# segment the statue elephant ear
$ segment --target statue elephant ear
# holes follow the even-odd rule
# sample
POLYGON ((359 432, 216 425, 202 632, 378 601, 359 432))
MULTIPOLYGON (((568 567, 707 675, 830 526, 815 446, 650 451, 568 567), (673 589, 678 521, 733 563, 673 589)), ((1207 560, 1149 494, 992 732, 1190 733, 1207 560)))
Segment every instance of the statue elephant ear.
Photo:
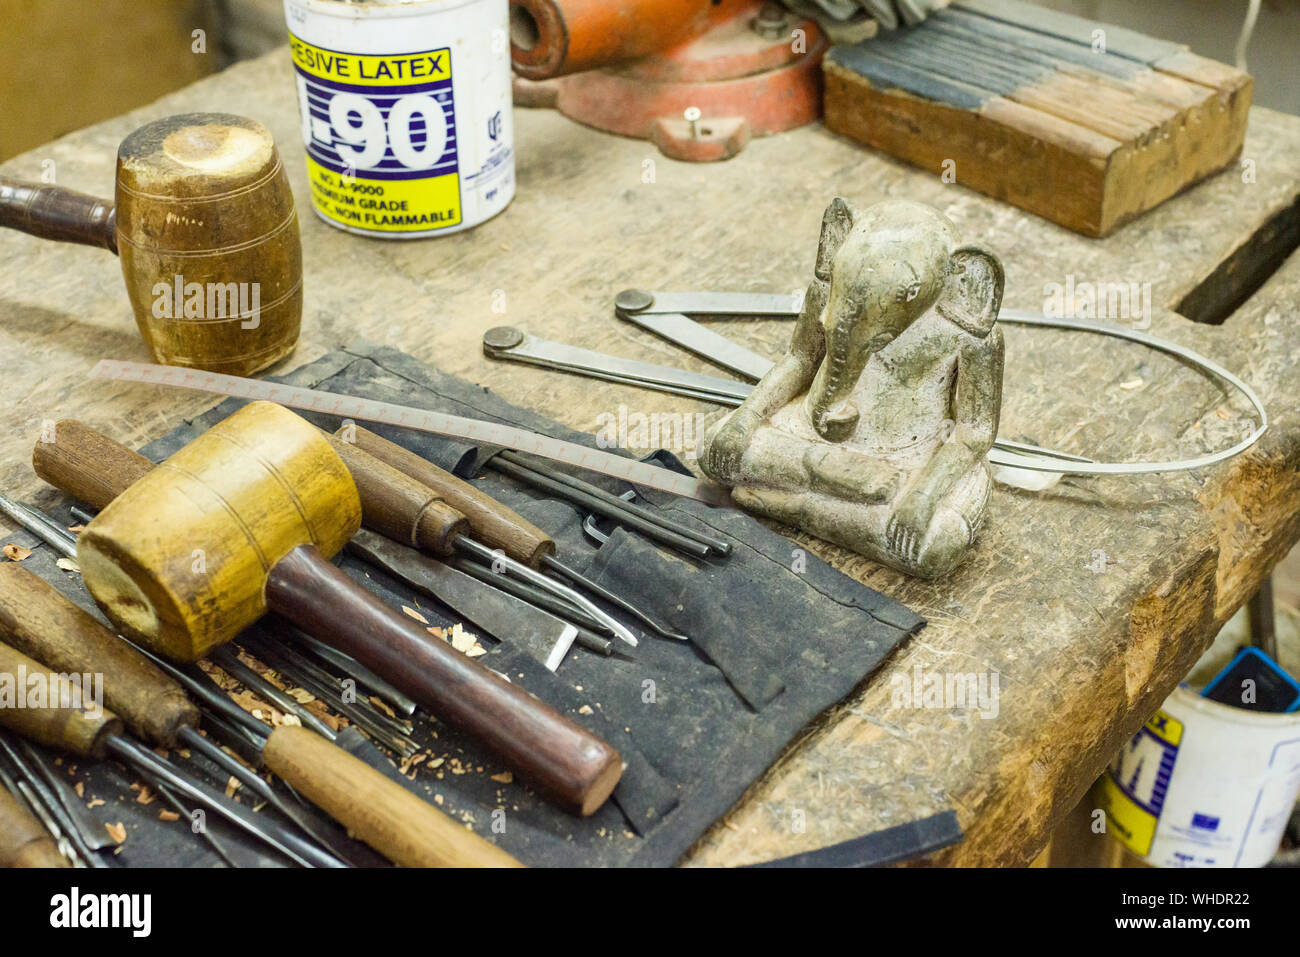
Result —
POLYGON ((981 246, 970 245, 958 248, 949 257, 949 273, 939 300, 939 311, 947 318, 976 335, 985 336, 991 330, 998 316, 1003 294, 1005 279, 1003 266, 995 254, 981 246))
POLYGON ((839 248, 851 230, 858 215, 856 210, 843 197, 836 197, 829 205, 824 213, 815 268, 815 275, 818 279, 829 282, 834 258, 839 248))

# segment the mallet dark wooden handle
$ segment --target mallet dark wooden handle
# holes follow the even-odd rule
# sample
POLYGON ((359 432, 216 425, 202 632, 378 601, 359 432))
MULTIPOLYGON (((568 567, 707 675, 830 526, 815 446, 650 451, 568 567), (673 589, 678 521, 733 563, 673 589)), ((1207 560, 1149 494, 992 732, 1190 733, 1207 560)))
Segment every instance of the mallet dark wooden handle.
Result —
POLYGON ((402 692, 425 706, 436 718, 474 734, 533 785, 574 814, 587 815, 603 804, 622 774, 622 760, 613 748, 519 687, 483 667, 400 615, 356 584, 309 545, 295 548, 270 570, 265 591, 267 606, 389 680, 402 692))
POLYGON ((346 437, 360 449, 439 494, 445 502, 465 516, 473 530, 473 538, 492 548, 501 548, 509 557, 536 568, 543 554, 555 554, 555 542, 544 532, 515 512, 465 481, 416 454, 361 427, 347 426, 335 434, 346 437))
POLYGON ((100 247, 117 253, 117 242, 114 203, 61 187, 14 180, 0 177, 0 227, 12 228, 38 237, 100 247))
POLYGON ((0 868, 56 868, 71 867, 70 862, 60 854, 54 840, 37 819, 4 787, 0 785, 0 868))

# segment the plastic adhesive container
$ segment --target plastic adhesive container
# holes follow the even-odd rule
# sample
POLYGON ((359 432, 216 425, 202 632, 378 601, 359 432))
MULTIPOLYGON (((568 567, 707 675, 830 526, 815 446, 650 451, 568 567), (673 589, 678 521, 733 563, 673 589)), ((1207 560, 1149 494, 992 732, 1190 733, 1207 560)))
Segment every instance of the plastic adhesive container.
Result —
POLYGON ((1152 865, 1168 867, 1261 867, 1274 856, 1300 789, 1300 713, 1262 713, 1231 707, 1202 697, 1181 685, 1121 752, 1096 785, 1094 796, 1107 816, 1109 833, 1152 865))
POLYGON ((424 238, 474 227, 504 210, 515 191, 508 0, 407 0, 403 2, 341 2, 337 0, 284 0, 313 208, 326 222, 351 232, 382 238, 424 238))

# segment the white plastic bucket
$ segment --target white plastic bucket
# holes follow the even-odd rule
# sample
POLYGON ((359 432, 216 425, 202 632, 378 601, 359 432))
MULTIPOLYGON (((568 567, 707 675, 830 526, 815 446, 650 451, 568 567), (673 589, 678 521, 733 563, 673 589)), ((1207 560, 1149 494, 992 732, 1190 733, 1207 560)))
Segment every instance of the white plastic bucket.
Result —
POLYGON ((351 232, 383 238, 418 238, 455 232, 475 226, 505 209, 515 191, 508 0, 409 0, 399 3, 347 3, 336 0, 284 0, 314 210, 328 223, 351 232))
POLYGON ((1122 751, 1099 781, 1095 794, 1107 816, 1109 832, 1151 865, 1171 867, 1261 867, 1273 857, 1300 791, 1300 713, 1278 714, 1247 711, 1206 699, 1181 685, 1122 751))

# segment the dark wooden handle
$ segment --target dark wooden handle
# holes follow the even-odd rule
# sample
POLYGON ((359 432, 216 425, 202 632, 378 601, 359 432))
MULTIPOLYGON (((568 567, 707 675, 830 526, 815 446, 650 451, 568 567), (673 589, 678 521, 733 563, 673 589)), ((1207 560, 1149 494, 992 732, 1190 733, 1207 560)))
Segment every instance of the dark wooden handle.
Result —
POLYGON ((520 862, 355 757, 315 734, 300 727, 280 726, 270 736, 263 751, 267 766, 297 791, 345 826, 351 834, 403 867, 521 867, 520 862))
POLYGON ((0 178, 0 225, 43 238, 92 245, 117 253, 115 210, 112 202, 60 187, 0 178))
POLYGON ((0 640, 57 672, 102 674, 104 700, 140 737, 155 745, 174 747, 180 727, 198 725, 199 715, 181 687, 145 658, 39 576, 15 562, 0 563, 0 640))
POLYGON ((102 509, 119 494, 153 468, 153 463, 143 456, 105 436, 89 426, 73 419, 63 419, 56 422, 52 441, 39 440, 34 447, 32 461, 35 472, 46 482, 96 509, 102 509))
MULTIPOLYGON (((0 643, 0 676, 8 675, 17 694, 24 696, 24 706, 0 707, 0 724, 35 742, 83 756, 102 757, 106 739, 123 732, 123 721, 101 704, 95 711, 50 703, 59 690, 49 679, 52 669, 5 644, 0 643), (44 685, 46 694, 44 705, 40 707, 34 688, 44 685), (32 685, 32 676, 39 676, 38 685, 32 685)), ((89 693, 83 691, 85 707, 89 709, 92 704, 89 693)))
POLYGON ((411 451, 362 428, 350 425, 346 428, 350 437, 355 430, 354 442, 357 447, 436 492, 450 505, 466 517, 473 532, 472 537, 491 548, 500 548, 510 557, 536 568, 544 554, 555 554, 555 542, 543 531, 506 506, 480 491, 471 484, 442 469, 411 451))
POLYGON ((363 524, 374 531, 407 545, 443 555, 452 554, 455 538, 472 533, 469 524, 461 513, 443 501, 440 494, 352 444, 334 436, 328 436, 332 446, 347 466, 357 487, 362 506, 363 524))
POLYGON ((71 867, 70 862, 60 854, 54 840, 37 819, 4 787, 0 785, 0 868, 48 868, 71 867))
POLYGON ((610 794, 622 773, 622 760, 614 749, 518 686, 507 681, 433 636, 374 597, 325 560, 312 545, 296 547, 270 570, 266 588, 267 605, 313 635, 357 659, 428 710, 436 718, 470 733, 494 751, 509 768, 568 810, 584 816, 594 812, 610 794))

